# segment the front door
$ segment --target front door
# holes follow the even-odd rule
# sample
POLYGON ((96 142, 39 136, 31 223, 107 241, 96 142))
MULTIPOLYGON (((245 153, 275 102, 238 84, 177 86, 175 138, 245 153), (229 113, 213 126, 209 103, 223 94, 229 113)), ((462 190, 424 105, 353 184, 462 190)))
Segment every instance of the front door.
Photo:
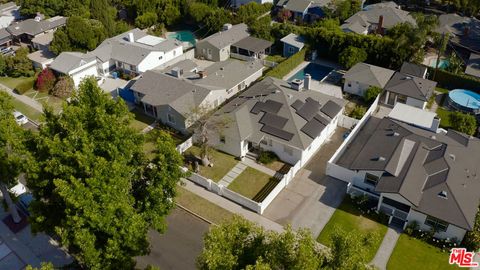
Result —
POLYGON ((393 106, 395 105, 395 102, 397 94, 391 92, 387 93, 389 94, 387 104, 393 106))

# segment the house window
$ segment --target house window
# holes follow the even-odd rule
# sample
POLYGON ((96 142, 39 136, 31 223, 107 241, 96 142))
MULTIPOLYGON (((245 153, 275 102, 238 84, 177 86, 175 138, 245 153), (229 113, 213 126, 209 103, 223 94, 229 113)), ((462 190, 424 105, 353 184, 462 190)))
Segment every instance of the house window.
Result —
POLYGON ((431 216, 427 216, 424 223, 429 226, 432 227, 435 231, 440 232, 445 232, 447 229, 449 224, 441 220, 431 216))
POLYGON ((289 47, 288 50, 289 53, 294 53, 295 52, 295 48, 293 47, 289 47))
POLYGON ((233 89, 233 88, 229 89, 227 91, 228 94, 232 93, 233 89))
POLYGON ((163 56, 161 56, 160 55, 159 60, 162 60, 163 58, 163 56))
POLYGON ((377 183, 379 179, 379 177, 375 175, 368 173, 366 173, 364 181, 364 183, 371 185, 376 186, 377 183))
POLYGON ((403 95, 398 95, 397 98, 397 102, 404 104, 406 104, 407 100, 407 96, 403 95))
POLYGON ((226 139, 224 135, 220 135, 220 142, 224 144, 225 144, 226 140, 226 139))
POLYGON ((167 114, 168 122, 173 123, 175 123, 175 120, 173 115, 171 114, 167 114))

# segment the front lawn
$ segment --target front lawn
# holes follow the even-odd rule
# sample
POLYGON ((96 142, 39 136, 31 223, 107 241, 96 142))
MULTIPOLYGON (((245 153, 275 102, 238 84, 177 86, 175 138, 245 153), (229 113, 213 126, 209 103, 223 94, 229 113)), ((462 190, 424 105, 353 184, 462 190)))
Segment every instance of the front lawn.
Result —
POLYGON ((234 214, 223 208, 195 194, 181 187, 178 187, 178 195, 176 198, 176 202, 180 205, 197 214, 205 218, 214 223, 218 224, 224 221, 232 218, 234 214))
POLYGON ((327 246, 331 245, 330 238, 333 233, 335 228, 338 228, 344 231, 362 234, 372 233, 377 235, 371 246, 367 248, 366 262, 371 261, 374 257, 387 231, 387 227, 386 226, 363 215, 356 205, 353 202, 351 198, 347 195, 341 204, 334 213, 316 240, 327 246))
POLYGON ((388 270, 399 270, 407 268, 410 270, 437 269, 459 269, 459 267, 453 265, 449 265, 448 261, 449 259, 449 253, 440 251, 440 249, 428 244, 421 240, 409 236, 405 234, 402 234, 399 239, 388 262, 387 267, 388 270))
POLYGON ((250 167, 247 167, 227 188, 242 195, 248 198, 252 199, 270 182, 271 176, 250 167))
MULTIPOLYGON (((216 182, 220 181, 238 162, 234 157, 225 153, 218 151, 214 149, 211 149, 210 154, 210 162, 214 165, 211 167, 205 167, 200 164, 200 168, 199 174, 216 182)), ((192 155, 200 158, 201 149, 196 146, 191 146, 185 153, 185 155, 192 155)))
POLYGON ((35 101, 36 101, 40 103, 44 106, 49 106, 54 109, 55 112, 58 112, 62 109, 63 101, 62 99, 48 94, 31 89, 31 90, 26 91, 23 95, 28 97, 35 101))
POLYGON ((19 77, 15 78, 11 77, 0 77, 0 83, 4 85, 13 90, 19 85, 25 82, 26 83, 27 82, 32 85, 31 88, 33 88, 34 81, 34 77, 19 77))

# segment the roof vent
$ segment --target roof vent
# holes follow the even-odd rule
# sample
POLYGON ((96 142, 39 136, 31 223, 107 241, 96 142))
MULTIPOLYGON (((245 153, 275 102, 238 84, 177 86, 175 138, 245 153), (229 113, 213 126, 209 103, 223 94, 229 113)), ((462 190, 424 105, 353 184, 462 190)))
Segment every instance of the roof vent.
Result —
POLYGON ((442 191, 438 193, 438 197, 445 199, 447 199, 447 191, 442 191))
POLYGON ((450 154, 449 156, 454 162, 456 158, 457 157, 453 154, 450 154))
POLYGON ((384 161, 387 159, 385 157, 381 156, 378 157, 374 159, 377 161, 384 161))
POLYGON ((435 137, 437 136, 433 135, 431 136, 430 137, 430 138, 435 140, 437 138, 435 137))
POLYGON ((407 80, 411 80, 413 78, 410 76, 406 76, 405 79, 407 80))
POLYGON ((399 133, 394 131, 394 132, 389 135, 392 136, 397 137, 401 135, 399 133))

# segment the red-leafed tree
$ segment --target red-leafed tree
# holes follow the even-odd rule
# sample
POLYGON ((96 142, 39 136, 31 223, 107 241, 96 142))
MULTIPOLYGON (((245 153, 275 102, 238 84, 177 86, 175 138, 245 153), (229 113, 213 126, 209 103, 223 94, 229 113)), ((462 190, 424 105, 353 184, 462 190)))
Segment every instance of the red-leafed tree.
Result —
POLYGON ((292 15, 292 13, 288 10, 284 8, 283 8, 278 12, 277 16, 279 21, 284 22, 290 19, 292 15))
POLYGON ((56 77, 55 76, 51 70, 47 68, 44 68, 38 75, 35 86, 37 90, 41 92, 48 92, 52 90, 54 86, 56 81, 56 77))

